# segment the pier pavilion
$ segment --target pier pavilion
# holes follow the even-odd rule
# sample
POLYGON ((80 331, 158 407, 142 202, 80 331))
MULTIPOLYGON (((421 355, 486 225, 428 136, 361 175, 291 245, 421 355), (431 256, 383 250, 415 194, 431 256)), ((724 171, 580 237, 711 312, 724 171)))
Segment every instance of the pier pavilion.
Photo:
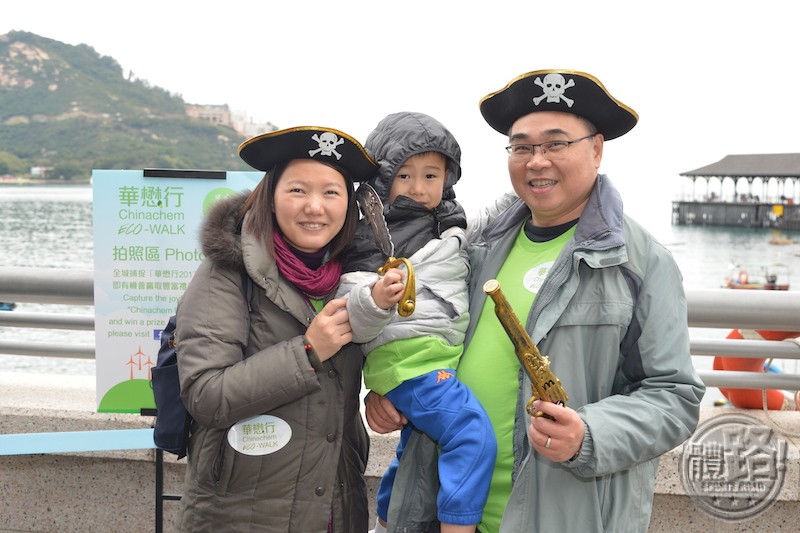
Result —
POLYGON ((800 231, 800 153, 766 154, 728 155, 715 163, 679 174, 690 186, 688 191, 683 186, 680 200, 673 201, 672 223, 678 225, 705 225, 751 227, 764 227, 800 231))

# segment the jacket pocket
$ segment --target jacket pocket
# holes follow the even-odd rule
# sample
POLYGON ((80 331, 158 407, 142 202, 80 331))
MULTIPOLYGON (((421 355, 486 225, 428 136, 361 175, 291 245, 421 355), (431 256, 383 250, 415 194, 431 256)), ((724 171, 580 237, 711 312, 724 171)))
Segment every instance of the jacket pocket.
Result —
POLYGON ((539 346, 542 353, 550 357, 552 371, 559 377, 570 399, 568 405, 574 408, 597 401, 613 393, 617 383, 619 368, 624 362, 625 354, 621 351, 629 328, 633 310, 629 302, 614 302, 602 303, 583 300, 570 304, 539 346))
POLYGON ((579 326, 593 326, 610 325, 625 328, 631 323, 633 307, 630 301, 595 301, 586 300, 582 301, 574 301, 564 310, 554 327, 579 326))
POLYGON ((218 495, 223 495, 227 492, 229 483, 234 466, 236 452, 231 447, 227 441, 227 431, 221 433, 222 437, 217 444, 216 453, 212 464, 211 475, 218 495))

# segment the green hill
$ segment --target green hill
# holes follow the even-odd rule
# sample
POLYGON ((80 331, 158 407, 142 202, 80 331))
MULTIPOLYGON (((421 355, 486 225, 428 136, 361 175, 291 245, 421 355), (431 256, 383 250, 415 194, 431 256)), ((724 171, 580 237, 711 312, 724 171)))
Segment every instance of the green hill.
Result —
POLYGON ((31 176, 31 167, 45 167, 49 179, 88 180, 92 169, 188 168, 226 170, 252 170, 237 156, 237 147, 245 138, 232 128, 213 124, 187 116, 183 99, 143 80, 125 78, 121 66, 111 57, 101 56, 91 47, 84 44, 73 46, 26 32, 14 31, 0 37, 0 175, 31 176))

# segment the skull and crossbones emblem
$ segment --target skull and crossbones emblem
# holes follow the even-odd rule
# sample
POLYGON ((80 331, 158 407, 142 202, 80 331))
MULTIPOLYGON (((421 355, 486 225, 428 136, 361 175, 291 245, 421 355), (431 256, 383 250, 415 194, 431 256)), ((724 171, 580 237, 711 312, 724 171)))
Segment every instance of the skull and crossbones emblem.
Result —
POLYGON ((341 159, 341 154, 336 151, 336 147, 344 143, 344 139, 339 138, 333 133, 329 132, 325 132, 320 136, 313 134, 312 139, 320 145, 318 149, 309 150, 309 156, 313 156, 319 153, 324 156, 329 156, 334 155, 337 160, 341 159))
POLYGON ((533 98, 534 104, 538 106, 541 101, 546 98, 546 101, 550 103, 557 103, 562 99, 570 108, 575 101, 564 96, 564 91, 569 88, 575 85, 573 80, 566 81, 563 75, 555 73, 545 75, 543 82, 538 76, 533 82, 543 88, 544 94, 538 97, 533 98))

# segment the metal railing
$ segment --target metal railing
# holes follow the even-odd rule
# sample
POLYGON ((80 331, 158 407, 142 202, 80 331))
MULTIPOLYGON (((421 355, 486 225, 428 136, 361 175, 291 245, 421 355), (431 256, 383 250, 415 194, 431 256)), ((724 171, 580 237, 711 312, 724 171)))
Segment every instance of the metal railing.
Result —
MULTIPOLYGON (((712 289, 708 290, 686 290, 689 328, 721 329, 745 329, 800 332, 800 292, 788 291, 775 291, 712 289)), ((94 305, 93 270, 0 267, 0 301, 53 304, 94 305)), ((703 338, 690 329, 691 354, 697 356, 716 356, 800 360, 800 343, 795 339, 780 341, 703 338)), ((707 386, 732 388, 800 390, 800 374, 766 372, 762 373, 708 370, 698 370, 698 374, 707 386)), ((77 316, 61 313, 22 313, 14 311, 0 313, 0 327, 38 328, 78 330, 94 330, 94 318, 90 316, 77 316)), ((94 359, 95 355, 94 345, 77 345, 67 346, 53 343, 0 339, 0 354, 94 359)))

